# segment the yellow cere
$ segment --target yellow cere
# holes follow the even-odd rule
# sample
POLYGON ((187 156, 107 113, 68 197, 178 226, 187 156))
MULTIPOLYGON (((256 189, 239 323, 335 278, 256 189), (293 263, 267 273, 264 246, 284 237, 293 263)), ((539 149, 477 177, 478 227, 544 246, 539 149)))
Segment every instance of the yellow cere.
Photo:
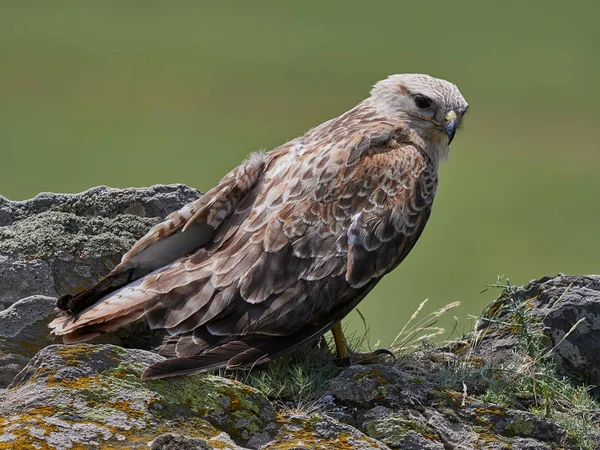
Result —
POLYGON ((449 122, 457 119, 457 115, 455 111, 449 111, 445 116, 445 121, 449 122))

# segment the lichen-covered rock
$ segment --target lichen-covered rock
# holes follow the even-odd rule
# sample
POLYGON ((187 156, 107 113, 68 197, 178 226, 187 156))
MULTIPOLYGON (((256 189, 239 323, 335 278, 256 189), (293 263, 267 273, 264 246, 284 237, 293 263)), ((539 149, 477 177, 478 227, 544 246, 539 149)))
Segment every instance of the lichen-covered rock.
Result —
POLYGON ((391 448, 408 449, 439 449, 450 448, 459 449, 490 448, 510 448, 520 439, 526 439, 542 448, 549 443, 569 446, 571 442, 566 433, 550 421, 532 413, 498 407, 443 387, 395 368, 382 365, 351 366, 329 383, 328 392, 333 396, 335 403, 346 407, 348 415, 355 417, 355 426, 370 436, 382 442, 391 448))
POLYGON ((199 438, 191 438, 173 433, 166 433, 157 437, 152 443, 151 450, 210 450, 212 449, 207 440, 199 438))
POLYGON ((371 365, 357 365, 348 367, 336 378, 330 382, 327 390, 341 404, 365 409, 375 406, 397 407, 409 403, 417 403, 423 401, 427 395, 427 391, 418 383, 407 382, 413 377, 394 367, 381 364, 373 364, 371 365))
MULTIPOLYGON (((58 341, 48 332, 48 324, 56 315, 56 298, 37 295, 22 299, 0 312, 0 388, 6 387, 18 373, 39 350, 58 341)), ((143 320, 94 340, 95 343, 111 343, 126 347, 147 349, 153 341, 150 337, 158 332, 149 329, 143 320)))
POLYGON ((550 340, 550 347, 556 347, 552 354, 560 371, 574 380, 585 383, 589 385, 600 386, 600 320, 600 275, 579 276, 560 275, 549 280, 534 282, 524 289, 531 291, 536 289, 531 312, 543 322, 545 332, 550 340), (586 319, 563 341, 565 336, 582 317, 586 319))
MULTIPOLYGON (((419 420, 410 414, 397 413, 393 410, 382 406, 378 406, 361 414, 359 420, 368 435, 379 440, 387 445, 391 448, 412 449, 441 450, 445 448, 441 441, 439 436, 433 427, 428 425, 425 420, 419 420)), ((418 417, 422 419, 422 415, 418 417)))
POLYGON ((205 439, 197 438, 192 438, 173 433, 166 433, 157 437, 152 443, 150 450, 211 450, 217 448, 221 450, 246 450, 245 448, 238 446, 224 433, 214 437, 210 442, 205 439))
POLYGON ((192 201, 201 196, 197 190, 181 184, 157 185, 149 187, 119 189, 103 186, 95 187, 83 192, 75 194, 41 193, 29 200, 23 201, 12 201, 0 196, 0 226, 6 226, 34 215, 51 210, 72 213, 78 216, 112 218, 125 214, 147 217, 164 217, 182 205, 192 201))
POLYGON ((297 414, 289 414, 279 417, 279 430, 274 439, 260 448, 276 450, 353 450, 386 450, 386 446, 374 439, 368 437, 356 429, 346 424, 342 424, 327 416, 317 415, 308 416, 297 414))
POLYGON ((127 350, 111 345, 94 345, 82 344, 73 346, 51 345, 39 352, 13 381, 8 390, 0 399, 0 450, 4 442, 10 448, 26 448, 35 444, 54 449, 70 448, 77 443, 85 444, 86 448, 101 448, 103 444, 126 448, 141 448, 162 433, 171 432, 205 439, 210 443, 213 437, 227 431, 238 442, 248 441, 256 433, 274 432, 275 426, 272 422, 275 418, 273 406, 257 391, 240 383, 211 375, 205 375, 145 382, 138 378, 145 365, 164 359, 153 353, 141 350, 127 350))
MULTIPOLYGON (((40 194, 33 199, 21 202, 11 202, 0 196, 0 388, 5 387, 38 350, 52 343, 46 326, 55 316, 55 296, 75 292, 91 284, 110 271, 129 247, 151 227, 171 212, 200 196, 199 192, 182 184, 144 188, 117 189, 98 187, 79 194, 40 194)), ((141 322, 106 337, 102 341, 132 347, 146 347, 150 333, 144 323, 141 322)))
MULTIPOLYGON (((488 319, 481 322, 476 347, 467 343, 462 352, 470 352, 474 356, 483 358, 490 364, 505 364, 515 357, 514 349, 519 345, 519 329, 513 325, 514 320, 506 320, 511 313, 511 309, 508 304, 522 304, 530 327, 538 333, 547 336, 547 349, 553 349, 550 354, 556 363, 559 371, 576 382, 594 386, 600 386, 600 310, 600 275, 582 275, 570 276, 561 274, 555 277, 547 277, 533 281, 528 285, 521 288, 513 288, 506 292, 487 308, 486 312, 488 319), (572 329, 580 319, 585 319, 573 331, 572 329)), ((594 391, 600 396, 600 387, 594 391)))
POLYGON ((125 251, 151 227, 171 212, 196 199, 201 195, 198 191, 183 185, 171 185, 146 188, 114 189, 105 187, 98 187, 79 194, 57 194, 43 193, 30 200, 14 203, 0 196, 0 305, 7 306, 22 298, 37 294, 55 297, 67 293, 73 293, 96 281, 112 269, 125 251))
POLYGON ((217 428, 226 432, 235 440, 239 442, 247 442, 256 434, 273 432, 275 428, 273 422, 276 416, 273 406, 260 392, 241 383, 224 378, 210 375, 198 375, 192 376, 150 381, 146 383, 149 388, 158 393, 170 404, 185 405, 198 415, 206 419, 217 428))

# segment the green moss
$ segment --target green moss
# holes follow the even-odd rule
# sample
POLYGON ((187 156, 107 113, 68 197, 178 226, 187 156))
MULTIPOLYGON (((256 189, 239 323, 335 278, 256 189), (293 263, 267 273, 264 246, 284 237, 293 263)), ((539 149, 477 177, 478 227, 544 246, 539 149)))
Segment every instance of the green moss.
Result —
POLYGON ((520 417, 516 416, 511 421, 504 429, 504 434, 511 436, 521 436, 528 437, 532 435, 534 429, 532 421, 525 418, 520 417))
POLYGON ((490 447, 496 449, 509 450, 513 448, 512 443, 510 439, 496 434, 490 431, 489 427, 474 426, 473 431, 477 433, 477 439, 474 445, 476 449, 489 449, 490 447))
POLYGON ((398 443, 408 432, 413 431, 418 433, 426 439, 431 440, 439 440, 439 436, 435 430, 426 424, 417 420, 407 418, 399 414, 392 414, 382 419, 368 422, 366 425, 366 431, 369 436, 379 440, 388 445, 393 445, 398 443))
MULTIPOLYGON (((434 406, 441 406, 448 407, 453 409, 457 409, 461 407, 463 403, 463 395, 456 391, 445 388, 440 389, 433 389, 429 392, 429 396, 432 398, 432 402, 434 406)), ((468 397, 464 400, 467 402, 472 400, 468 397)))
POLYGON ((147 383, 148 387, 161 395, 168 403, 182 405, 190 408, 196 413, 214 423, 218 424, 235 439, 248 439, 252 434, 262 431, 265 425, 264 418, 266 413, 265 408, 271 406, 264 397, 256 390, 238 382, 211 375, 202 374, 193 376, 160 380, 152 380, 147 383))

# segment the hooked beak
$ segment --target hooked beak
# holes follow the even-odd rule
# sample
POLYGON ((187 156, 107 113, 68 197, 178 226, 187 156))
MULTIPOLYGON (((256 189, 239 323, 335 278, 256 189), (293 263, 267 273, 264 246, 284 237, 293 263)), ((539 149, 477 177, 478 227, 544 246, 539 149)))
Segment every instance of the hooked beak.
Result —
POLYGON ((453 111, 449 111, 446 115, 442 124, 442 128, 447 135, 449 139, 448 144, 450 144, 455 136, 457 127, 457 114, 453 111))

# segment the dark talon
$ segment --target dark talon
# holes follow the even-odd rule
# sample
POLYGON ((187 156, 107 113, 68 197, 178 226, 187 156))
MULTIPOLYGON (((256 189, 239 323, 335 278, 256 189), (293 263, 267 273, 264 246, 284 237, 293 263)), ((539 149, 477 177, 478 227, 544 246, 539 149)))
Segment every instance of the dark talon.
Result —
POLYGON ((394 354, 388 349, 383 348, 364 353, 360 352, 351 353, 348 357, 341 358, 339 357, 335 359, 340 363, 344 365, 361 364, 372 364, 382 362, 381 357, 386 356, 390 356, 395 360, 396 358, 394 354))
POLYGON ((372 352, 373 354, 378 355, 386 355, 391 356, 395 361, 396 357, 390 350, 385 348, 380 348, 382 349, 377 349, 372 352))

